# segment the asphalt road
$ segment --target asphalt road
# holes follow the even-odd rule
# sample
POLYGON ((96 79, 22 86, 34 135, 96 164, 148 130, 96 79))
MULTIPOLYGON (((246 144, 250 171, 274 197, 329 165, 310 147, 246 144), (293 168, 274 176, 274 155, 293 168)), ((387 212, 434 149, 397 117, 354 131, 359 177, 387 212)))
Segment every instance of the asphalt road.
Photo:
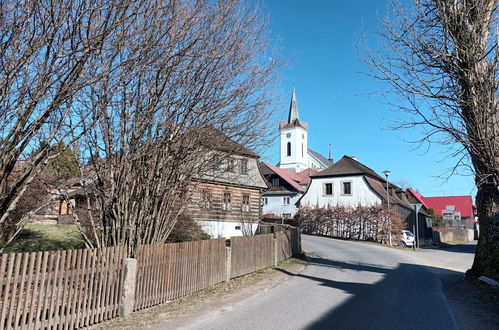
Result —
POLYGON ((445 260, 445 255, 437 255, 430 264, 434 267, 422 266, 421 259, 428 260, 433 251, 413 252, 409 249, 399 250, 362 243, 329 239, 303 235, 302 240, 303 248, 311 258, 309 266, 301 273, 279 285, 231 305, 196 316, 183 328, 194 329, 392 329, 457 329, 455 321, 441 290, 437 265, 439 260, 445 260))

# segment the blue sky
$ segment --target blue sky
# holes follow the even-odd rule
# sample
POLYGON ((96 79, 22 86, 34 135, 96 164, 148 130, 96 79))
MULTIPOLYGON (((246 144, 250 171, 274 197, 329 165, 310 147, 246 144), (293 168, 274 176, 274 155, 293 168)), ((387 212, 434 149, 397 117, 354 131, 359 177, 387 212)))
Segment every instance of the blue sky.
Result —
MULTIPOLYGON (((414 150, 415 145, 404 141, 417 139, 419 135, 416 130, 395 131, 388 129, 389 123, 386 119, 393 115, 390 109, 375 92, 381 88, 376 82, 364 74, 368 68, 360 61, 356 45, 363 29, 369 41, 375 42, 375 33, 380 27, 378 18, 387 12, 388 0, 351 0, 347 1, 313 0, 264 0, 264 11, 268 14, 270 34, 273 44, 278 46, 280 54, 289 60, 289 64, 282 72, 281 92, 283 99, 275 116, 275 121, 286 118, 293 84, 296 89, 300 120, 307 122, 309 129, 309 147, 327 156, 329 143, 333 145, 333 157, 336 161, 344 155, 354 155, 363 163, 379 173, 386 169, 391 170, 390 181, 405 180, 426 196, 475 195, 475 191, 472 174, 455 175, 448 179, 441 178, 454 164, 453 160, 445 160, 446 148, 433 144, 429 150, 414 150)), ((276 140, 263 160, 274 164, 278 162, 278 141, 276 140)))

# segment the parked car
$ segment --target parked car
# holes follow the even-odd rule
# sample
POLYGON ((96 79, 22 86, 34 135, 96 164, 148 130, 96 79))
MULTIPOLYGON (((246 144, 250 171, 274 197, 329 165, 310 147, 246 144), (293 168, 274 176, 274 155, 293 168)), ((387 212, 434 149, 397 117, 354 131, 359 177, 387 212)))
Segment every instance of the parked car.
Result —
POLYGON ((408 247, 412 247, 414 244, 415 239, 414 235, 411 231, 405 230, 402 231, 401 244, 404 246, 408 247))

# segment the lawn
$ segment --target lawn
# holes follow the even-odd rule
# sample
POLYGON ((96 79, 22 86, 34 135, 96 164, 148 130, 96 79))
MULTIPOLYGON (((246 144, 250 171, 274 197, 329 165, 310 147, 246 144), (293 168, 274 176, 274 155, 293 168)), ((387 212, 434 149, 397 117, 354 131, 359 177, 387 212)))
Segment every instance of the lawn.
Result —
POLYGON ((77 226, 73 225, 52 225, 30 224, 26 226, 15 240, 5 248, 4 253, 21 252, 50 251, 48 250, 63 250, 80 248, 84 248, 84 243, 79 233, 77 226))

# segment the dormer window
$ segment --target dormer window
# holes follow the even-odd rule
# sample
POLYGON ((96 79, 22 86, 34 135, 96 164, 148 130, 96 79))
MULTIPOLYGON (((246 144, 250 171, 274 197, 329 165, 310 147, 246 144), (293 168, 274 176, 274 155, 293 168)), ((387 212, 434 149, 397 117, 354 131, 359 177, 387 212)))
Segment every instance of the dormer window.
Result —
POLYGON ((272 186, 279 186, 279 179, 278 177, 274 177, 273 179, 272 177, 272 186))
POLYGON ((235 163, 234 159, 230 159, 230 157, 227 161, 227 171, 232 172, 234 172, 235 168, 235 163))
POLYGON ((243 174, 247 174, 248 172, 248 161, 246 159, 242 159, 240 162, 240 172, 243 174))

